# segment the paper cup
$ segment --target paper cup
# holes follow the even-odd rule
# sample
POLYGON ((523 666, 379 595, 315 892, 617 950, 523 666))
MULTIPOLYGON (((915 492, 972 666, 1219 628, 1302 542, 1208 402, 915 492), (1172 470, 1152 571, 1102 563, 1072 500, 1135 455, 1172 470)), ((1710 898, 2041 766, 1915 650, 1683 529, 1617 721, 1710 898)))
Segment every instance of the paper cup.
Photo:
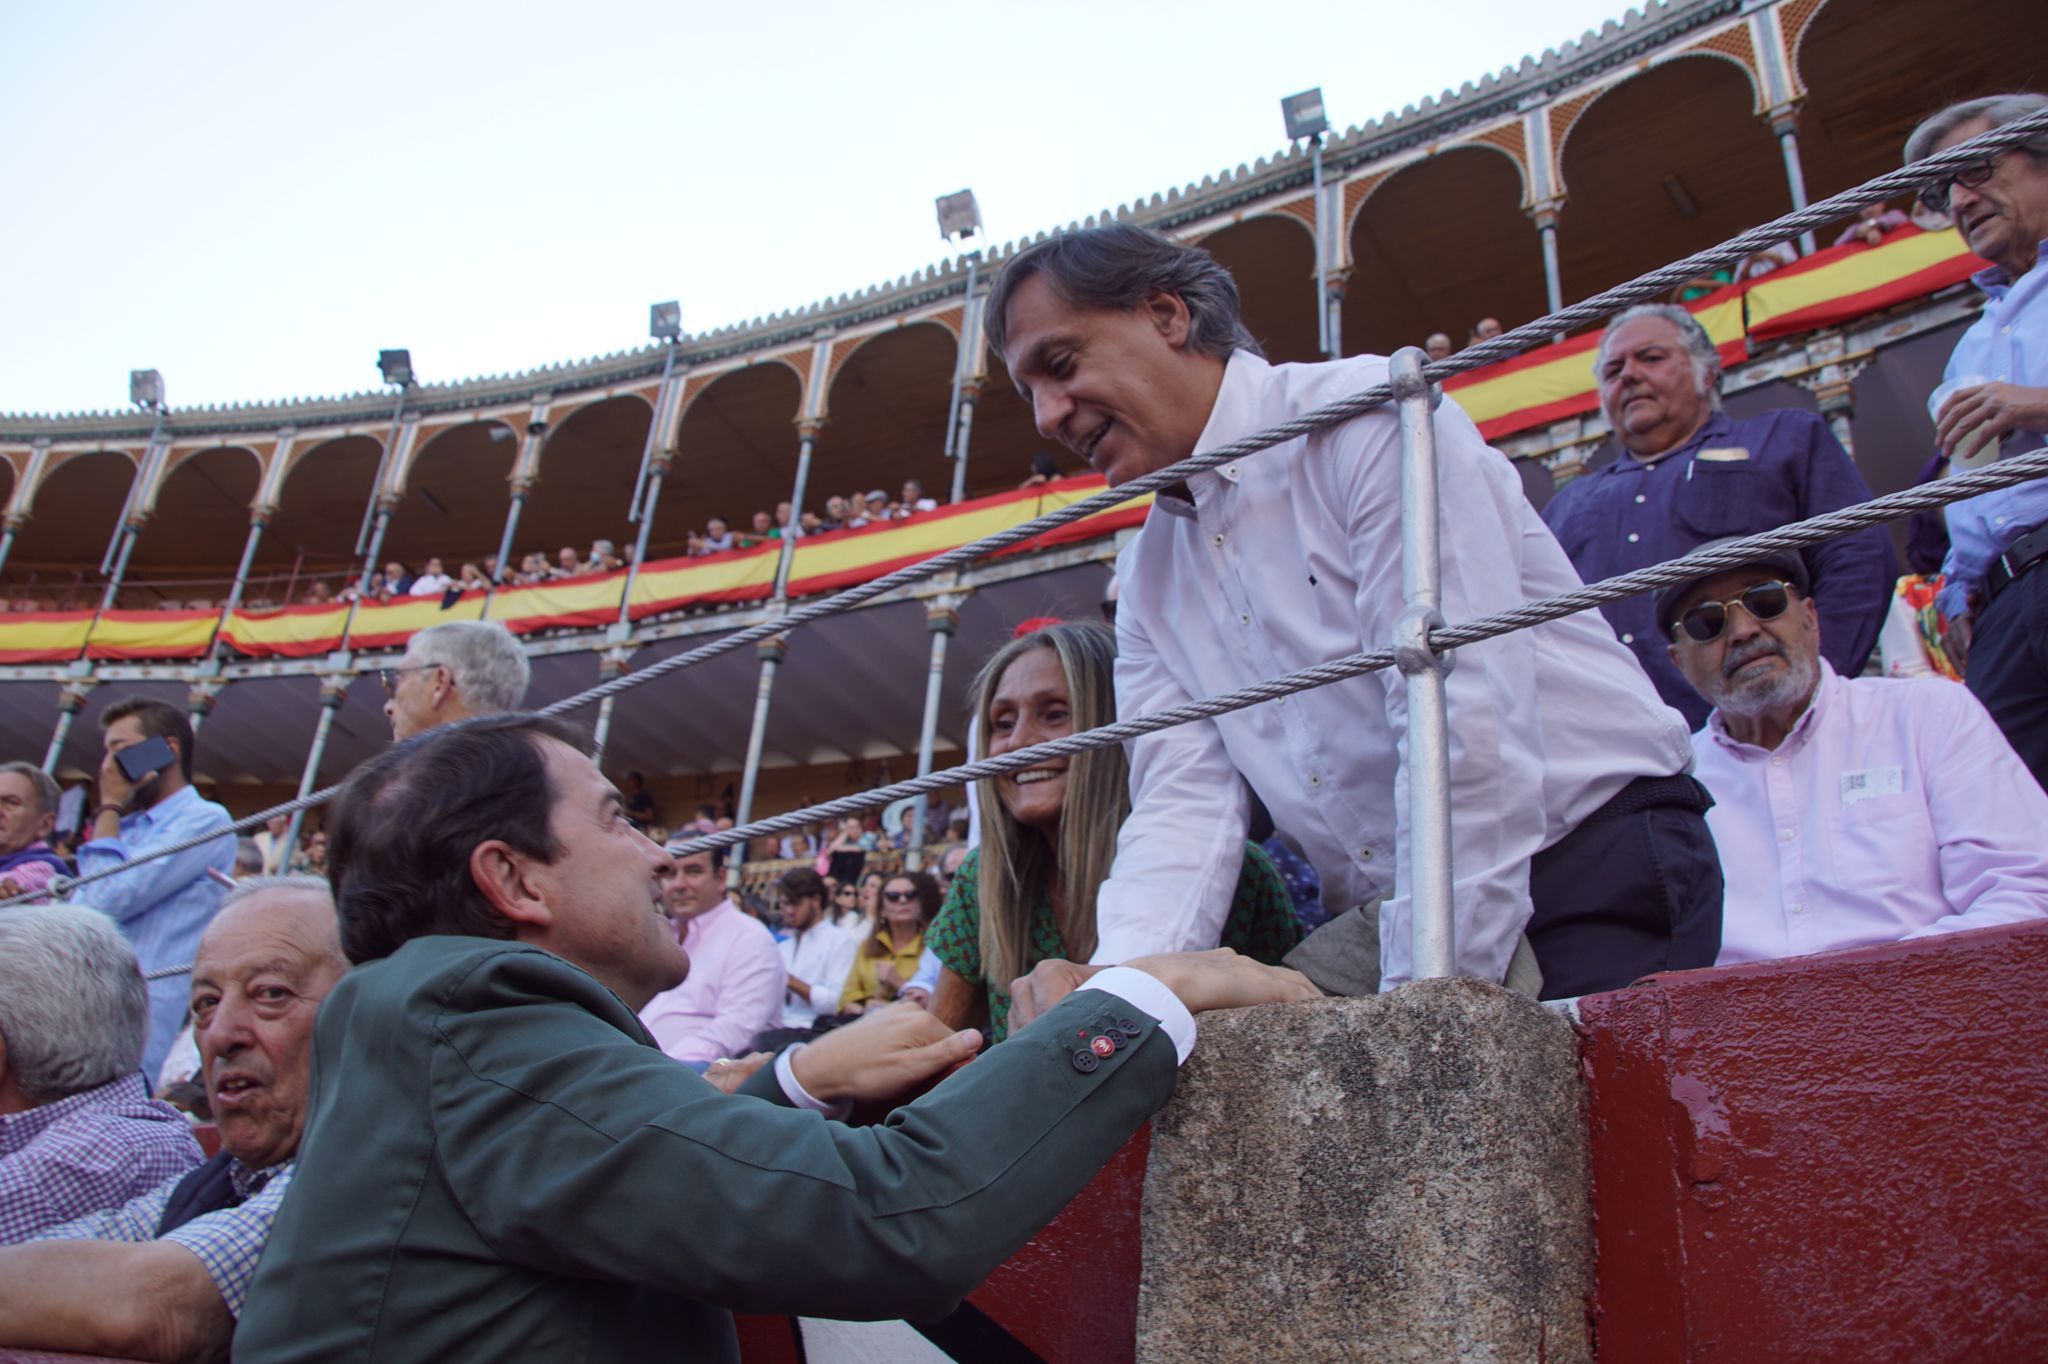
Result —
MULTIPOLYGON (((1940 384, 1932 392, 1928 400, 1928 414, 1938 425, 1941 411, 1948 399, 1958 392, 1992 382, 1991 375, 1961 375, 1940 384)), ((1971 471, 1985 467, 1997 461, 2001 454, 2001 443, 1994 440, 1967 456, 1958 455, 1950 459, 1949 468, 1951 473, 1971 471)), ((1970 445, 1970 433, 1966 433, 1956 446, 1960 451, 1970 445)))

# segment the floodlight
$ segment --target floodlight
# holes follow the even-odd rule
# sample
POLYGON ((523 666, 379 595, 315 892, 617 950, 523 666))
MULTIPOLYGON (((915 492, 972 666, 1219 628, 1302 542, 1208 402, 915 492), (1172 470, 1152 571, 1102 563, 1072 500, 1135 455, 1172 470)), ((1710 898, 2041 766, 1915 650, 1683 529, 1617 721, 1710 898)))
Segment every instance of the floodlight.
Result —
POLYGON ((165 405, 165 391, 163 379, 159 371, 152 369, 130 371, 130 402, 145 409, 157 409, 165 405))
POLYGON ((943 238, 950 239, 957 236, 963 239, 974 236, 981 228, 982 223, 977 201, 971 188, 954 193, 940 196, 935 201, 938 224, 943 238))
POLYGON ((409 350, 403 349, 380 349, 378 364, 385 383, 404 387, 412 385, 415 381, 409 350))
POLYGON ((670 301, 651 305, 649 312, 649 322, 650 336, 658 340, 676 341, 682 334, 680 302, 670 301))
POLYGON ((1281 100, 1287 136, 1290 141, 1318 137, 1327 132, 1329 124, 1325 115, 1322 92, 1318 86, 1281 100))

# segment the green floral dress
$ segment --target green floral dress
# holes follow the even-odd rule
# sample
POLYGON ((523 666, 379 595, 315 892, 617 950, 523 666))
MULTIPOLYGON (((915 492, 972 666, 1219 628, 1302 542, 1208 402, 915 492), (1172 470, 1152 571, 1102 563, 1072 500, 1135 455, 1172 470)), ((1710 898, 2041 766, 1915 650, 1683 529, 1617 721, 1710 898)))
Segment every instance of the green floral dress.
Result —
MULTIPOLYGON (((1266 964, 1276 964, 1302 939, 1302 930, 1283 880, 1267 853, 1247 842, 1241 873, 1224 925, 1221 944, 1266 964)), ((978 893, 978 849, 960 865, 945 902, 925 934, 925 942, 943 965, 965 980, 985 988, 989 1009, 989 1041, 997 1043, 1006 1037, 1010 999, 1006 984, 983 981, 978 893)), ((1041 961, 1066 956, 1048 893, 1034 907, 1024 968, 1025 972, 1041 961)))

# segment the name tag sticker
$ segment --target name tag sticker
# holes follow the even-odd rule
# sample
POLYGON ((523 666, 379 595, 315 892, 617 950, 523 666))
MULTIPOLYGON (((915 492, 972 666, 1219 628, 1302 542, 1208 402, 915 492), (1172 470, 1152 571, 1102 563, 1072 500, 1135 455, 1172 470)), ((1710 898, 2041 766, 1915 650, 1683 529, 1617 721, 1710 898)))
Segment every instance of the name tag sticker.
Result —
POLYGON ((1847 808, 1865 800, 1903 794, 1903 769, 1899 767, 1886 767, 1846 773, 1840 777, 1840 794, 1842 807, 1847 808))
POLYGON ((1744 462, 1750 459, 1750 452, 1744 447, 1727 447, 1700 450, 1696 456, 1698 460, 1710 462, 1744 462))

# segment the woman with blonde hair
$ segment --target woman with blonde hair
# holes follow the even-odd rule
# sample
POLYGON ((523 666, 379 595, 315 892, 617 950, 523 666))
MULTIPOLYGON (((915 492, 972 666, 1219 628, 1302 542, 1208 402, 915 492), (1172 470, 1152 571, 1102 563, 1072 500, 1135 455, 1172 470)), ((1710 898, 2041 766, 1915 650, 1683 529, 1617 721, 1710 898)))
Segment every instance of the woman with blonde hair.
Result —
MULTIPOLYGON (((1007 1036, 1010 983, 1041 961, 1057 957, 1086 963, 1097 946, 1096 895, 1112 869, 1120 827, 1130 813, 1128 756, 1122 745, 1111 745, 977 783, 977 805, 982 814, 982 844, 960 865, 945 903, 924 937, 944 968, 930 1010, 954 1028, 977 1025, 985 1010, 990 1041, 1007 1036)), ((1116 721, 1114 689, 1115 635, 1099 624, 1054 622, 1011 641, 987 660, 969 691, 980 751, 991 757, 1116 721)), ((1283 882, 1267 854, 1249 842, 1220 944, 1275 965, 1303 936, 1283 882)))

